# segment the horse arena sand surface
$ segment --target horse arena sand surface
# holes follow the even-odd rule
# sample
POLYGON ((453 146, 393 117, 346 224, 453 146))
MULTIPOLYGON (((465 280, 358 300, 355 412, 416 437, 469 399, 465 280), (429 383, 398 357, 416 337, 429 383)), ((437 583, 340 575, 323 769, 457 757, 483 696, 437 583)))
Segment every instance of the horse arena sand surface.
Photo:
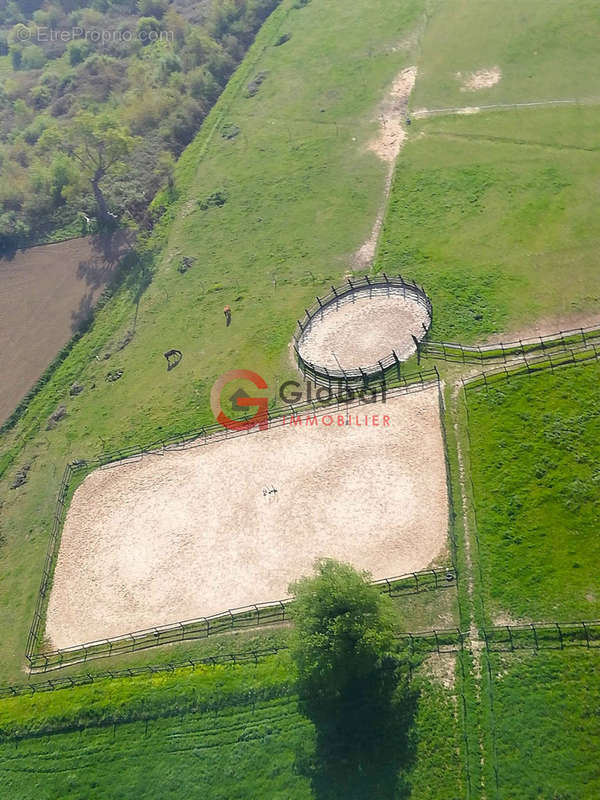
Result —
POLYGON ((375 580, 426 568, 445 553, 448 516, 445 457, 439 417, 438 392, 436 387, 374 403, 341 408, 339 415, 349 414, 350 424, 338 425, 338 407, 331 408, 333 424, 327 426, 327 413, 319 414, 315 425, 303 417, 300 425, 287 424, 186 449, 151 455, 90 473, 75 493, 66 517, 47 614, 46 635, 55 649, 216 613, 228 609, 287 597, 289 582, 311 572, 315 559, 330 556, 370 571, 375 580), (365 414, 371 422, 377 414, 379 425, 365 424, 365 414), (274 486, 276 494, 263 493, 274 486))
POLYGON ((389 294, 371 295, 367 293, 356 295, 353 300, 330 306, 315 316, 300 339, 298 347, 301 356, 307 362, 333 369, 349 369, 376 365, 378 360, 390 355, 393 349, 400 360, 406 360, 416 351, 412 335, 419 339, 423 337, 423 326, 430 322, 427 310, 413 299, 394 292, 389 294))

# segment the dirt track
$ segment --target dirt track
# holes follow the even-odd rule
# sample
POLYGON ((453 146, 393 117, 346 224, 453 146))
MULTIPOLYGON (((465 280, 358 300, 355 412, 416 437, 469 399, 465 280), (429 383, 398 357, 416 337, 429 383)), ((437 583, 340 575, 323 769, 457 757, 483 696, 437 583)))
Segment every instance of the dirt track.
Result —
POLYGON ((337 425, 337 412, 332 425, 285 426, 183 451, 145 457, 138 462, 93 472, 75 493, 64 528, 47 615, 46 633, 54 647, 63 647, 157 625, 213 614, 235 607, 287 597, 289 582, 309 572, 316 557, 335 557, 370 571, 375 579, 426 568, 445 549, 448 515, 444 454, 440 429, 437 388, 352 409, 350 417, 378 414, 379 426, 337 425), (384 414, 390 417, 390 426, 384 426, 384 414))
POLYGON ((0 342, 3 348, 2 365, 0 369, 0 424, 11 413, 60 350, 91 312, 120 258, 127 249, 130 238, 125 232, 118 232, 109 246, 95 237, 80 238, 61 243, 32 248, 18 253, 11 259, 0 259, 0 342))

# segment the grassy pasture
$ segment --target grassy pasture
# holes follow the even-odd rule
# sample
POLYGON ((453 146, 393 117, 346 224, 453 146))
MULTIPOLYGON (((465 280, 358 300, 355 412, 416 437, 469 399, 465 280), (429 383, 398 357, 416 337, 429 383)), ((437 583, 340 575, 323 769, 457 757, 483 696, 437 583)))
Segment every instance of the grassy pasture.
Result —
POLYGON ((465 0, 432 3, 429 23, 421 43, 421 73, 412 102, 413 108, 430 108, 540 101, 567 98, 599 98, 596 75, 600 69, 600 55, 597 44, 600 33, 600 18, 597 0, 585 0, 575 3, 563 0, 486 0, 476 3, 465 0), (496 66, 502 71, 502 78, 495 86, 475 91, 461 91, 461 82, 456 76, 457 72, 467 73, 496 66))
POLYGON ((596 567, 600 554, 597 534, 600 502, 597 464, 600 457, 600 400, 598 394, 599 364, 594 364, 516 378, 489 391, 467 392, 469 439, 469 457, 479 536, 479 553, 483 574, 483 591, 489 618, 507 613, 518 620, 551 620, 594 619, 600 617, 600 587, 596 567))
MULTIPOLYGON (((0 707, 0 729, 5 736, 0 746, 0 764, 11 798, 46 797, 82 798, 100 790, 106 798, 127 798, 159 792, 161 797, 201 796, 213 799, 257 797, 324 798, 350 797, 463 798, 464 778, 454 692, 422 670, 416 673, 409 689, 402 691, 392 731, 382 719, 382 735, 374 762, 362 764, 354 756, 332 764, 336 746, 333 740, 324 746, 317 737, 313 722, 306 718, 291 685, 293 678, 286 654, 249 666, 180 670, 174 674, 114 681, 92 687, 6 701, 0 707)), ((357 720, 365 712, 357 707, 357 720)))
POLYGON ((539 800, 549 798, 592 800, 600 794, 600 771, 596 755, 600 726, 597 710, 600 699, 600 664, 598 651, 547 651, 537 654, 490 654, 493 682, 495 734, 499 791, 495 794, 495 780, 490 776, 489 794, 503 800, 539 800))
MULTIPOLYGON (((527 330, 535 320, 562 317, 567 328, 569 315, 583 314, 595 308, 600 297, 599 222, 589 198, 598 198, 600 173, 596 134, 600 112, 590 107, 495 111, 487 114, 414 120, 410 138, 398 166, 377 259, 378 271, 404 270, 424 284, 434 304, 433 338, 466 343, 505 331, 505 340, 527 330)), ((559 323, 548 321, 549 333, 559 323)))

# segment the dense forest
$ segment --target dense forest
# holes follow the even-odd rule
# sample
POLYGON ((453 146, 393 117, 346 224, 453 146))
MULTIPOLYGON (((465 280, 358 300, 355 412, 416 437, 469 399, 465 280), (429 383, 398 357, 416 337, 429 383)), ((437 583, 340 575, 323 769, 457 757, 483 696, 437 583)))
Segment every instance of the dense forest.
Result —
POLYGON ((280 0, 53 0, 9 0, 0 10, 0 253, 33 242, 54 240, 118 222, 149 226, 148 206, 157 189, 168 182, 173 163, 195 134, 262 24, 280 0))

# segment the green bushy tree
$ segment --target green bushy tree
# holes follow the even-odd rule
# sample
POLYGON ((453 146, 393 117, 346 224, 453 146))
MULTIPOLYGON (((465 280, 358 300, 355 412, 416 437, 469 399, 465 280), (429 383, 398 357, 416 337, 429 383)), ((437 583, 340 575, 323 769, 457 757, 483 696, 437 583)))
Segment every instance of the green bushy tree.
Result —
POLYGON ((355 690, 358 685, 375 678, 390 651, 393 640, 393 609, 390 599, 371 584, 367 573, 356 571, 351 565, 323 559, 317 563, 315 575, 301 579, 289 587, 295 599, 292 608, 295 629, 292 653, 297 666, 299 682, 303 690, 312 696, 337 697, 343 698, 355 690))

